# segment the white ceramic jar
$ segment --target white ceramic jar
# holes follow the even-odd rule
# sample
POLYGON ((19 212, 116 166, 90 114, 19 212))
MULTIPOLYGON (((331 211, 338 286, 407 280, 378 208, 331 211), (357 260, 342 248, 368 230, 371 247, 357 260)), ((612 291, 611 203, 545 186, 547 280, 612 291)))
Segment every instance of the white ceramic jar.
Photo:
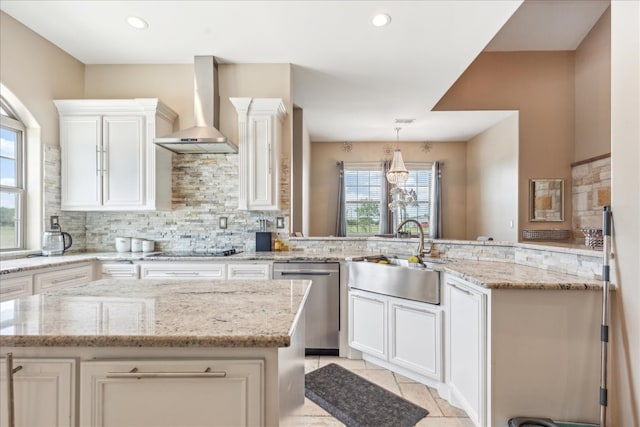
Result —
POLYGON ((155 242, 152 240, 143 240, 142 243, 142 251, 145 252, 153 252, 155 248, 155 242))
POLYGON ((127 237, 116 237, 115 241, 116 251, 119 252, 127 252, 131 251, 131 238, 127 237))
POLYGON ((132 238, 131 241, 131 251, 134 252, 142 252, 142 249, 143 239, 137 238, 132 238))

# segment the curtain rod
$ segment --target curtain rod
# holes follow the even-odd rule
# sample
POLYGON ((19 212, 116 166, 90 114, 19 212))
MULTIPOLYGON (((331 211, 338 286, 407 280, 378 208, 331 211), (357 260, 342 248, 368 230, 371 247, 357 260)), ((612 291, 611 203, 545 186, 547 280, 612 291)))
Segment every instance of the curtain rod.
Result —
MULTIPOLYGON (((444 166, 445 164, 445 162, 443 161, 439 161, 440 166, 444 166)), ((339 166, 341 162, 345 162, 343 161, 336 161, 336 166, 339 166)), ((433 163, 436 161, 431 161, 433 162, 425 162, 428 163, 433 163)), ((372 162, 361 162, 364 163, 374 163, 372 162)), ((411 163, 413 162, 405 162, 407 163, 411 163)), ((356 162, 350 162, 353 163, 358 163, 356 162)), ((422 163, 423 162, 419 162, 417 163, 422 163)), ((389 162, 392 160, 388 160, 389 162)), ((412 163, 416 163, 417 162, 415 162, 412 163)))

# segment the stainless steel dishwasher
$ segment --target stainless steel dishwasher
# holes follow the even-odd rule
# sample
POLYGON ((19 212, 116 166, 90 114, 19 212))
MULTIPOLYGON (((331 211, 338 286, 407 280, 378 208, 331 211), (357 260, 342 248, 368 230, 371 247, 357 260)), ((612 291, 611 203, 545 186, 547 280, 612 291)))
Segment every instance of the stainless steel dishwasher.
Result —
POLYGON ((307 355, 338 355, 340 319, 339 317, 340 303, 339 263, 331 262, 288 261, 290 262, 273 262, 273 279, 301 280, 310 280, 313 282, 306 306, 305 346, 307 355))

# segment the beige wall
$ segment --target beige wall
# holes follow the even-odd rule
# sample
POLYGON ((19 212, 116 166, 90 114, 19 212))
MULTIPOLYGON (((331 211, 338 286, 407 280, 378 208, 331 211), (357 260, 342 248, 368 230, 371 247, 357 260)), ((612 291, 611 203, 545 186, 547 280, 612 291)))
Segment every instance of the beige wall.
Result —
MULTIPOLYGON (((302 217, 302 232, 304 236, 308 236, 310 232, 310 221, 311 201, 312 199, 310 191, 311 167, 311 142, 309 132, 303 120, 303 134, 302 136, 303 140, 302 144, 303 152, 302 160, 303 162, 302 169, 303 173, 302 180, 302 208, 303 212, 302 217)), ((296 232, 301 230, 292 230, 296 232)))
POLYGON ((85 65, 84 90, 83 98, 91 99, 159 98, 179 114, 177 128, 183 128, 193 126, 194 97, 193 68, 192 64, 180 65, 85 65))
POLYGON ((300 108, 294 107, 293 145, 292 166, 292 197, 291 232, 302 232, 306 237, 309 233, 309 214, 310 204, 309 183, 311 166, 310 163, 310 137, 304 119, 304 111, 300 108))
MULTIPOLYGON (((2 89, 0 94, 12 102, 16 112, 26 127, 26 160, 29 166, 26 172, 26 186, 28 190, 26 198, 26 224, 25 229, 26 249, 40 250, 45 209, 53 203, 59 204, 59 194, 53 195, 46 191, 44 173, 45 169, 43 144, 59 145, 58 115, 53 100, 63 98, 82 98, 84 86, 84 65, 51 43, 30 30, 4 12, 0 12, 0 81, 2 89)), ((65 224, 66 217, 61 216, 61 224, 65 224)))
POLYGON ((3 12, 0 12, 0 80, 24 105, 34 117, 41 129, 41 139, 44 144, 59 145, 58 124, 58 116, 53 99, 82 98, 84 87, 84 65, 68 54, 55 46, 3 12))
POLYGON ((303 133, 304 129, 303 110, 294 106, 293 113, 293 127, 292 160, 291 189, 292 198, 291 223, 291 229, 294 231, 302 231, 303 219, 303 175, 304 171, 303 150, 303 133))
POLYGON ((499 241, 518 241, 517 225, 518 209, 518 114, 515 113, 481 134, 468 141, 466 162, 467 170, 467 216, 467 227, 466 236, 468 240, 474 240, 479 236, 489 236, 499 241))
POLYGON ((612 293, 614 304, 611 318, 612 338, 612 379, 610 404, 612 415, 612 426, 640 426, 640 262, 640 181, 640 2, 624 1, 612 1, 611 10, 612 43, 611 52, 612 61, 611 84, 611 121, 612 209, 614 221, 614 246, 616 273, 614 280, 619 286, 618 291, 612 293))
POLYGON ((575 52, 575 144, 573 161, 580 161, 611 152, 611 147, 611 112, 611 15, 608 9, 602 16, 575 52))
MULTIPOLYGON (((474 61, 436 106, 435 110, 519 110, 518 236, 522 229, 533 229, 550 228, 549 224, 528 222, 528 181, 532 178, 561 178, 569 182, 571 177, 570 165, 574 155, 574 52, 484 52, 474 61)), ((571 229, 571 215, 565 215, 564 223, 553 223, 553 228, 571 229)), ((571 199, 565 198, 565 212, 571 212, 571 199)))
POLYGON ((311 142, 311 156, 312 162, 310 180, 310 217, 309 236, 322 236, 335 235, 337 208, 337 196, 338 178, 336 162, 341 160, 347 162, 379 162, 386 159, 391 160, 391 153, 385 155, 385 147, 394 147, 398 145, 402 152, 405 162, 425 162, 440 161, 444 162, 442 177, 443 209, 443 238, 452 239, 464 239, 466 226, 466 142, 433 142, 431 150, 427 152, 422 152, 422 144, 406 142, 353 142, 351 152, 343 151, 343 142, 311 142))

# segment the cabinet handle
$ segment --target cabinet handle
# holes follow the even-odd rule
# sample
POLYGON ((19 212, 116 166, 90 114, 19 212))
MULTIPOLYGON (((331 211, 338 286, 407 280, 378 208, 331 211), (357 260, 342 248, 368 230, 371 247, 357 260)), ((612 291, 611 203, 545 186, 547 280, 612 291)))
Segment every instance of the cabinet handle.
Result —
POLYGON ((452 287, 468 295, 472 296, 473 294, 473 293, 453 283, 454 282, 447 281, 447 284, 452 287))
POLYGON ((108 162, 109 157, 108 159, 107 150, 104 148, 103 147, 102 154, 102 171, 103 175, 106 175, 108 171, 109 167, 108 162))
POLYGON ((198 272, 190 272, 186 271, 188 272, 166 272, 165 274, 169 275, 182 276, 199 276, 200 273, 198 272))
POLYGON ((8 418, 8 427, 15 427, 15 413, 14 390, 13 375, 17 372, 24 368, 20 365, 14 368, 13 365, 13 355, 11 352, 6 354, 6 368, 7 386, 7 390, 8 418))
POLYGON ((70 278, 64 278, 52 281, 51 284, 53 285, 61 283, 68 281, 71 281, 79 279, 86 277, 83 273, 82 275, 77 275, 70 278))
POLYGON ((99 176, 101 172, 100 163, 100 150, 99 146, 96 146, 96 152, 95 156, 96 164, 96 175, 98 175, 99 176))
POLYGON ((269 174, 273 173, 272 172, 272 153, 271 144, 268 144, 268 158, 269 170, 269 174))
POLYGON ((138 368, 134 367, 130 372, 111 372, 107 374, 107 378, 118 379, 140 379, 163 378, 176 378, 180 379, 189 378, 222 378, 226 377, 226 371, 213 371, 208 367, 204 372, 138 372, 138 368))

